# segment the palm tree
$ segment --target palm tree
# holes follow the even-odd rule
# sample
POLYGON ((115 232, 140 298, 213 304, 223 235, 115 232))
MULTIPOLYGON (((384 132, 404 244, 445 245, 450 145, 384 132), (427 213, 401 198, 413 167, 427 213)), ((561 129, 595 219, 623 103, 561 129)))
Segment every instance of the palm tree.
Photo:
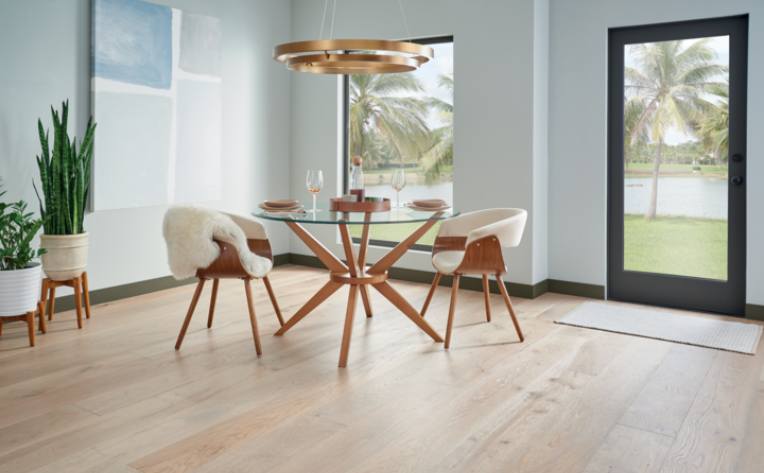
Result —
POLYGON ((369 165, 379 160, 380 149, 384 147, 392 150, 401 163, 407 158, 416 158, 421 154, 430 134, 426 121, 427 105, 425 100, 409 96, 413 93, 422 92, 423 88, 416 78, 409 74, 383 74, 379 75, 351 75, 349 83, 350 93, 349 118, 349 143, 351 155, 361 155, 369 165))
POLYGON ((425 173, 426 182, 430 183, 434 181, 441 175, 443 166, 453 163, 453 96, 454 86, 453 75, 449 74, 442 74, 439 79, 439 86, 449 92, 450 97, 450 101, 443 100, 436 98, 429 99, 429 105, 435 110, 439 112, 439 117, 443 125, 433 131, 432 138, 432 143, 430 147, 422 157, 422 166, 425 173))
POLYGON ((710 87, 710 92, 718 98, 718 103, 704 111, 697 125, 697 132, 706 151, 713 156, 716 164, 720 164, 726 156, 728 149, 729 119, 729 87, 726 83, 710 87))
POLYGON ((625 67, 626 119, 629 111, 639 110, 630 126, 626 123, 630 135, 626 137, 630 145, 637 143, 641 137, 647 136, 655 146, 649 207, 644 217, 651 219, 656 216, 658 179, 666 133, 670 128, 675 127, 690 134, 695 132, 694 126, 700 113, 714 105, 705 98, 721 83, 714 81, 727 71, 726 67, 713 62, 716 56, 714 52, 707 44, 707 39, 690 42, 684 41, 669 41, 640 44, 629 46, 630 53, 634 54, 638 67, 625 67))

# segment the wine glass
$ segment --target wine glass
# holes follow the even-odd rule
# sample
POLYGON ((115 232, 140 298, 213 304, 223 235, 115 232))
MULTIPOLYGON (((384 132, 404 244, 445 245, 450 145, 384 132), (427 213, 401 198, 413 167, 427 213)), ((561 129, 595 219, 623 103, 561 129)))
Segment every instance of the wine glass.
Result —
POLYGON ((392 174, 391 183, 392 188, 396 191, 396 207, 400 208, 400 192, 406 185, 406 177, 404 169, 402 168, 395 169, 392 174))
POLYGON ((315 214, 317 212, 316 203, 317 195, 321 190, 323 186, 323 174, 321 170, 308 170, 306 177, 306 187, 308 191, 312 193, 312 199, 313 203, 311 213, 315 214))

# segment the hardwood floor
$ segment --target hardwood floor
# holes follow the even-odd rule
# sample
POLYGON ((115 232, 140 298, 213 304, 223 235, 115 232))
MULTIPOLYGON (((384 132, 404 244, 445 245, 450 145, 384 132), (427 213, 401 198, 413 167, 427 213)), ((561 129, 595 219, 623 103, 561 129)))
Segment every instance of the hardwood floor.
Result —
MULTIPOLYGON (((224 280, 220 284, 213 329, 206 328, 210 289, 206 287, 179 353, 172 347, 194 289, 193 285, 93 307, 93 318, 77 331, 72 310, 58 314, 34 348, 28 348, 24 324, 7 324, 0 340, 0 472, 39 472, 378 472, 684 472, 761 473, 764 467, 764 345, 756 357, 558 325, 551 323, 586 299, 548 293, 534 300, 513 299, 527 341, 520 345, 500 295, 491 295, 492 322, 487 324, 482 293, 461 291, 450 351, 445 351, 377 294, 371 293, 374 317, 356 317, 347 369, 336 368, 348 291, 345 287, 285 336, 273 337, 279 325, 262 282, 254 282, 255 306, 262 337, 263 357, 256 358, 242 283, 224 280)), ((271 281, 286 318, 292 315, 326 280, 326 272, 288 265, 272 272, 271 281)), ((426 318, 442 336, 448 314, 449 288, 437 288, 426 318)), ((428 285, 391 281, 414 306, 422 306, 428 285)))

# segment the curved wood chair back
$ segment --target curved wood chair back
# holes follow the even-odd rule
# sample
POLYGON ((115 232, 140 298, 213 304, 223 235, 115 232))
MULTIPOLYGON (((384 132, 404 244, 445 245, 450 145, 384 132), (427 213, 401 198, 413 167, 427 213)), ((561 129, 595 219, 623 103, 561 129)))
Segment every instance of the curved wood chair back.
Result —
MULTIPOLYGON (((218 240, 214 240, 216 244, 220 247, 220 254, 218 258, 206 268, 197 270, 196 276, 201 279, 220 279, 224 278, 247 279, 254 279, 244 269, 241 264, 239 256, 236 249, 233 245, 218 240)), ((257 255, 268 259, 272 261, 272 250, 268 239, 247 239, 248 245, 251 251, 257 255)))

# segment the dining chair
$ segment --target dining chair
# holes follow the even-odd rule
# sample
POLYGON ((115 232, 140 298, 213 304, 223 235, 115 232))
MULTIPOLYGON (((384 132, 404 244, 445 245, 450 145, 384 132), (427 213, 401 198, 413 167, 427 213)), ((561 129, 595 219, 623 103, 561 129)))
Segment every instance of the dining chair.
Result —
POLYGON ((481 274, 486 315, 487 322, 491 321, 489 294, 489 276, 493 273, 521 343, 525 340, 502 277, 506 272, 506 266, 503 258, 502 247, 509 248, 519 246, 527 218, 527 210, 512 208, 495 208, 465 213, 442 223, 433 246, 432 261, 436 274, 421 310, 423 318, 427 310, 435 290, 444 274, 452 276, 452 287, 445 342, 446 350, 450 347, 452 328, 459 284, 461 276, 469 274, 481 274))
POLYGON ((163 232, 167 243, 170 266, 176 278, 195 276, 198 280, 192 299, 175 345, 176 350, 180 349, 203 288, 208 279, 213 281, 207 323, 208 328, 212 327, 219 283, 219 279, 241 279, 244 284, 250 321, 257 356, 263 354, 258 330, 251 285, 252 279, 262 279, 280 325, 285 324, 268 275, 273 266, 271 247, 264 226, 256 220, 247 216, 193 207, 175 207, 167 211, 163 232), (196 273, 188 274, 190 269, 196 273))

